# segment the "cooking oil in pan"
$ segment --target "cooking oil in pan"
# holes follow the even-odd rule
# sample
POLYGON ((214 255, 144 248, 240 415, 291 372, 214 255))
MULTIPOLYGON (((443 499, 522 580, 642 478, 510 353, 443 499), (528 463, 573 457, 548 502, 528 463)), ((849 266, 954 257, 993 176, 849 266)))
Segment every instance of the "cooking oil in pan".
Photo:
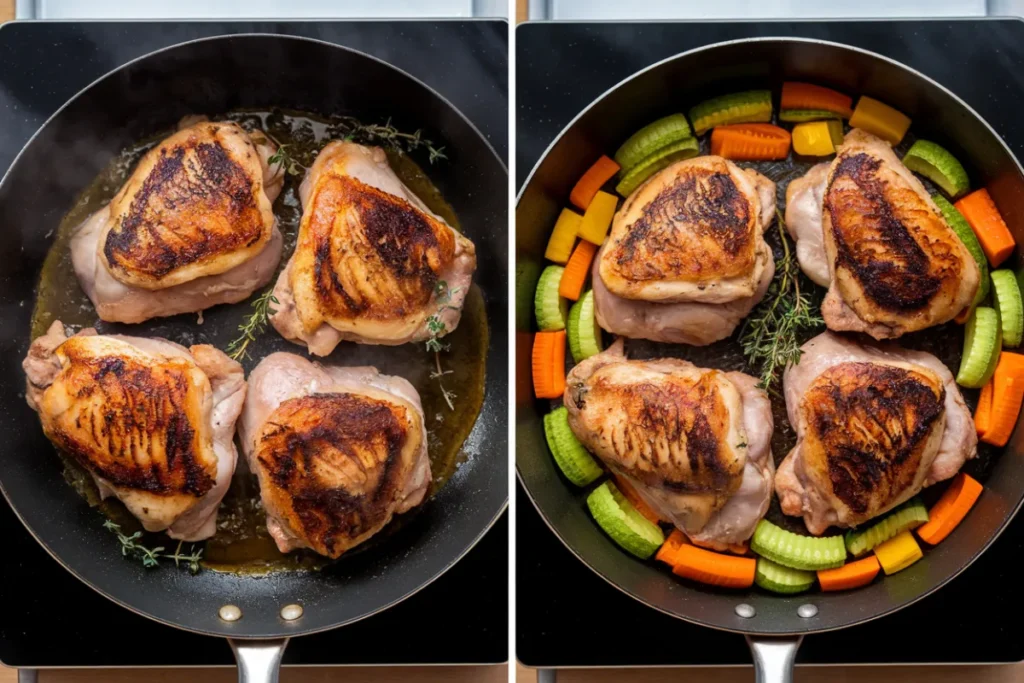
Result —
MULTIPOLYGON (((443 339, 448 349, 436 355, 427 352, 423 343, 389 347, 342 343, 324 363, 343 365, 373 365, 385 373, 405 377, 417 388, 423 404, 433 479, 430 498, 445 485, 457 468, 472 455, 463 447, 483 404, 485 365, 489 336, 483 296, 475 284, 466 297, 459 327, 443 339), (438 363, 445 374, 437 378, 438 363)), ((104 333, 166 338, 185 346, 206 342, 224 350, 238 334, 238 327, 252 313, 249 302, 214 307, 198 315, 183 315, 132 325, 99 322, 92 304, 79 285, 70 258, 70 240, 76 226, 114 197, 142 155, 173 131, 165 131, 122 151, 82 193, 61 223, 42 270, 32 321, 32 338, 39 336, 57 319, 76 330, 91 326, 104 333)), ((309 551, 280 554, 268 533, 255 476, 249 472, 241 453, 236 474, 220 509, 217 534, 204 544, 203 567, 249 575, 281 570, 318 569, 331 563, 309 551)), ((290 158, 308 168, 321 148, 342 131, 341 121, 295 111, 245 111, 233 112, 213 120, 230 119, 249 129, 262 129, 287 148, 290 158)), ((410 154, 388 149, 388 159, 397 176, 433 211, 461 231, 455 212, 410 154)), ((279 272, 294 250, 301 213, 298 191, 302 173, 286 176, 284 188, 273 209, 285 242, 279 272)), ((65 477, 76 491, 130 533, 140 529, 139 523, 114 498, 101 502, 91 478, 71 460, 65 457, 65 477)), ((269 325, 249 348, 249 356, 241 361, 248 374, 262 358, 277 350, 305 354, 304 349, 281 338, 269 325)), ((388 540, 416 511, 395 518, 383 531, 348 554, 370 551, 388 540)), ((146 534, 145 545, 175 547, 165 536, 146 534)))

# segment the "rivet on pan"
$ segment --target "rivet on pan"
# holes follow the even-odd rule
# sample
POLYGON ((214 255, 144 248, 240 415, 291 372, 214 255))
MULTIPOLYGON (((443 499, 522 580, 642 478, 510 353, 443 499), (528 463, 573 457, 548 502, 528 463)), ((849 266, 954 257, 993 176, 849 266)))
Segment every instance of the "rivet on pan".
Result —
POLYGON ((742 603, 735 606, 734 611, 739 617, 747 619, 752 618, 756 615, 756 611, 753 606, 745 603, 742 603))
POLYGON ((280 615, 284 620, 291 621, 295 620, 301 617, 303 613, 303 609, 301 605, 297 604, 290 604, 283 607, 280 612, 280 615))
POLYGON ((230 622, 238 621, 242 616, 242 612, 240 608, 234 605, 229 604, 221 606, 218 612, 220 619, 230 622))
POLYGON ((811 618, 817 615, 819 609, 813 604, 807 603, 799 606, 797 610, 797 614, 802 618, 811 618))

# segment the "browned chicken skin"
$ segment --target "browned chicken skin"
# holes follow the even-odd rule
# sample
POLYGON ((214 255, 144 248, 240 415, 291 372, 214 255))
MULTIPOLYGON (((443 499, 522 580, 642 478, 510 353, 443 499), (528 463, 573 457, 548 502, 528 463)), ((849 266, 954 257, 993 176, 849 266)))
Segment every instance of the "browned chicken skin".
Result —
POLYGON ((653 176, 628 197, 615 216, 609 237, 593 266, 596 316, 600 325, 613 334, 664 342, 706 345, 729 336, 741 320, 764 295, 775 269, 772 254, 762 235, 773 219, 775 209, 775 184, 755 171, 741 169, 730 161, 714 156, 704 156, 676 163, 653 176))
POLYGON ((100 335, 89 329, 67 339, 59 322, 33 343, 24 365, 28 379, 28 402, 39 414, 46 436, 94 477, 103 496, 116 495, 151 531, 168 530, 172 537, 190 541, 206 538, 214 534, 217 508, 229 484, 236 460, 233 438, 235 421, 241 411, 245 385, 241 366, 213 347, 200 345, 187 349, 163 340, 100 335))
POLYGON ((271 168, 267 160, 276 148, 259 133, 249 134, 236 124, 201 120, 168 137, 143 157, 123 187, 108 205, 83 222, 72 240, 73 263, 82 286, 94 304, 101 319, 116 322, 140 322, 149 318, 202 310, 216 304, 238 302, 269 280, 279 261, 282 241, 270 205, 281 188, 281 168, 271 168))
POLYGON ((655 510, 687 534, 695 543, 719 549, 732 549, 747 540, 769 506, 774 471, 770 446, 772 423, 770 401, 751 376, 700 368, 678 359, 626 360, 621 339, 609 349, 578 364, 569 374, 564 401, 569 414, 569 424, 576 436, 615 473, 626 478, 655 510))
POLYGON ((334 559, 379 531, 394 515, 421 503, 431 478, 421 409, 415 389, 404 379, 381 375, 373 368, 324 367, 293 354, 275 353, 263 360, 250 376, 249 394, 242 421, 241 438, 251 469, 259 476, 262 500, 268 515, 268 528, 283 553, 304 546, 334 559))
POLYGON ((825 177, 818 166, 807 175, 826 184, 822 194, 802 181, 793 181, 801 186, 786 194, 794 204, 787 207, 787 218, 792 220, 791 232, 800 240, 811 240, 797 250, 803 267, 817 283, 822 281, 821 261, 827 262, 832 283, 821 308, 826 325, 832 330, 865 332, 878 339, 890 338, 950 321, 972 301, 979 283, 979 271, 972 257, 942 216, 919 180, 901 163, 888 144, 863 130, 855 129, 847 135, 825 177), (823 241, 819 248, 816 231, 820 219, 823 241), (820 211, 812 204, 821 200, 820 211))
POLYGON ((383 150, 344 142, 333 142, 323 149, 304 181, 301 191, 304 212, 295 253, 277 282, 274 295, 280 303, 271 321, 284 337, 306 345, 314 355, 328 355, 339 342, 346 339, 363 343, 393 345, 430 338, 427 320, 435 314, 448 333, 457 326, 476 263, 474 245, 432 213, 405 187, 390 168, 383 150))
POLYGON ((784 380, 788 415, 797 432, 798 443, 779 467, 775 482, 783 513, 802 516, 810 532, 821 535, 829 526, 853 527, 872 519, 915 495, 924 487, 953 476, 966 460, 975 456, 977 441, 971 416, 949 370, 931 354, 891 346, 861 345, 828 331, 804 344, 800 363, 787 367, 784 380))

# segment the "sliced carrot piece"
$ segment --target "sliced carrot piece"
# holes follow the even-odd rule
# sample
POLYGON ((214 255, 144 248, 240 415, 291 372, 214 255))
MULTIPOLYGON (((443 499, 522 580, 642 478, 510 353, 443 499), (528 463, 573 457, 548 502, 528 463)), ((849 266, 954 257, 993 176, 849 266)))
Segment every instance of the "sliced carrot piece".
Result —
POLYGON ((637 510, 646 519, 656 524, 662 521, 659 514, 651 508, 643 498, 639 495, 634 487, 623 477, 616 475, 614 480, 620 491, 625 497, 637 510))
POLYGON ((872 582, 882 568, 878 560, 874 555, 869 555, 863 559, 849 563, 837 568, 817 571, 819 585, 823 591, 838 591, 861 587, 872 582))
POLYGON ((1016 426, 1018 417, 1024 400, 1024 355, 1002 351, 992 379, 992 406, 988 428, 981 437, 983 442, 1002 447, 1006 445, 1016 426))
POLYGON ((673 574, 711 585, 733 588, 746 588, 753 585, 756 569, 756 559, 722 554, 702 549, 692 545, 683 545, 675 551, 676 562, 673 568, 673 574))
POLYGON ((982 437, 991 428, 991 418, 993 402, 994 382, 991 380, 983 386, 980 393, 978 403, 974 417, 977 436, 982 437))
POLYGON ((916 529, 917 536, 930 545, 936 545, 948 536, 964 518, 976 502, 982 491, 982 485, 967 474, 960 472, 953 480, 940 499, 929 511, 929 521, 916 529))
POLYGON ((534 392, 537 398, 543 398, 556 399, 562 397, 565 390, 565 362, 566 334, 565 330, 550 332, 536 332, 532 352, 532 372, 534 387, 534 392))
POLYGON ((676 563, 676 554, 679 548, 689 543, 685 535, 679 529, 673 529, 666 541, 659 549, 655 556, 655 559, 674 567, 676 563))
POLYGON ((711 154, 734 160, 773 160, 786 158, 789 152, 791 137, 789 131, 774 125, 765 123, 749 123, 718 126, 713 129, 711 136, 711 154))
POLYGON ((987 190, 983 188, 970 193, 953 204, 970 225, 992 267, 998 267, 1010 256, 1015 246, 1015 241, 998 209, 987 190))
POLYGON ((574 301, 578 300, 581 294, 594 257, 597 251, 597 246, 585 240, 581 240, 577 245, 567 263, 560 282, 559 292, 560 296, 574 301))
POLYGON ((601 156, 577 182, 570 194, 570 200, 572 204, 585 211, 602 186, 613 177, 620 169, 619 164, 606 156, 601 156))
POLYGON ((852 116, 852 98, 837 91, 813 84, 798 82, 785 82, 782 87, 780 109, 815 110, 822 110, 837 113, 844 119, 852 116))

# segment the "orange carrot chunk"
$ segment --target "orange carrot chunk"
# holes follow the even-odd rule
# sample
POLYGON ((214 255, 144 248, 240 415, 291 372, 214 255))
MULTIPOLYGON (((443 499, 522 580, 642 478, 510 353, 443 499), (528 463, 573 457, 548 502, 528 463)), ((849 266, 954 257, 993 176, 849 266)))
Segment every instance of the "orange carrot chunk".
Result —
POLYGON ((980 439, 986 443, 1002 447, 1006 445, 1016 426, 1018 417, 1024 400, 1024 355, 1002 351, 991 382, 993 383, 991 409, 988 427, 980 439))
POLYGON ((976 432, 979 437, 984 436, 991 426, 991 418, 993 403, 993 395, 994 385, 991 379, 981 390, 974 418, 975 422, 976 432))
POLYGON ((577 245, 567 263, 560 282, 559 295, 573 301, 577 301, 581 294, 593 259, 599 247, 582 239, 577 245))
POLYGON ((561 398, 565 390, 565 360, 566 334, 565 330, 550 332, 536 332, 532 352, 532 372, 535 394, 537 398, 545 398, 554 399, 561 398))
POLYGON ((982 491, 982 485, 971 477, 961 472, 955 476, 951 483, 937 503, 929 511, 929 521, 915 530, 921 540, 931 545, 936 545, 948 536, 964 518, 979 497, 982 491))
POLYGON ((602 186, 613 177, 620 169, 620 165, 606 156, 601 156, 579 180, 570 193, 570 202, 580 209, 585 211, 602 186))
POLYGON ((684 534, 678 529, 673 529, 666 541, 659 549, 655 556, 655 559, 668 565, 674 567, 676 563, 676 556, 678 549, 684 545, 688 544, 688 540, 684 534))
POLYGON ((643 498, 639 495, 634 487, 624 478, 616 475, 615 480, 616 484, 623 495, 637 510, 643 517, 657 525, 661 520, 660 515, 651 508, 643 498))
POLYGON ((838 591, 861 587, 872 582, 879 572, 881 568, 879 561, 874 555, 869 555, 863 559, 849 563, 837 568, 826 570, 819 570, 817 574, 820 587, 824 591, 838 591))
POLYGON ((967 221, 980 242, 982 248, 992 267, 998 267, 1010 256, 1015 246, 1015 241, 1006 224, 987 190, 983 188, 964 196, 954 205, 967 221))
POLYGON ((834 90, 816 85, 798 82, 785 82, 782 87, 780 109, 813 110, 820 110, 832 112, 848 119, 852 116, 852 98, 834 90))
POLYGON ((717 553, 690 545, 683 545, 675 551, 676 562, 673 569, 673 574, 711 585, 733 588, 747 588, 753 585, 756 569, 756 560, 752 558, 739 557, 717 553))
POLYGON ((764 123, 748 123, 717 126, 713 130, 711 136, 711 153, 732 160, 770 160, 783 159, 788 156, 791 140, 790 132, 775 125, 764 123))

